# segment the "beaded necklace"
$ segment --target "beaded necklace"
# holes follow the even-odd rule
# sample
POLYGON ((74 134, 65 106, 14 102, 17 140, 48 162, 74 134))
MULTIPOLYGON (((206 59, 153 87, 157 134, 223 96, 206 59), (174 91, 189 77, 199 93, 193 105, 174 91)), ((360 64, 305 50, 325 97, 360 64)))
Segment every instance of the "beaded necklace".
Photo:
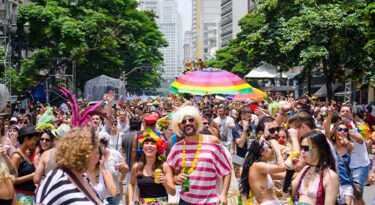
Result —
MULTIPOLYGON (((197 164, 198 160, 198 156, 199 156, 202 143, 202 136, 200 133, 198 136, 198 145, 193 162, 191 166, 188 170, 188 174, 190 175, 194 170, 197 164)), ((183 150, 182 157, 182 166, 183 170, 185 170, 187 169, 186 164, 186 141, 184 140, 183 150)))

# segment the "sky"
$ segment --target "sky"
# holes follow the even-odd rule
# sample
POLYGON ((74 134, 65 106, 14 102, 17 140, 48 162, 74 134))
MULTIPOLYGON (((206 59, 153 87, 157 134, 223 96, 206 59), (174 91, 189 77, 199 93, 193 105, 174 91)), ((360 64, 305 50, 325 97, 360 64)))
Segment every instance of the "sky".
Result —
POLYGON ((187 30, 191 30, 192 18, 192 5, 191 0, 176 0, 176 1, 178 5, 178 12, 181 16, 183 21, 183 32, 185 32, 187 30))

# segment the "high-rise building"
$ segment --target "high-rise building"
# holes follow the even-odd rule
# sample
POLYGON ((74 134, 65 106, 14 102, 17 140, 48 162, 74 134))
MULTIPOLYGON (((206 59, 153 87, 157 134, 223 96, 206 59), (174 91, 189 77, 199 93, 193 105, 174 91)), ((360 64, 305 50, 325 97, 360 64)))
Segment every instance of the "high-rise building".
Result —
POLYGON ((190 31, 185 31, 184 38, 184 43, 183 47, 184 55, 184 64, 185 62, 185 61, 189 59, 189 60, 192 59, 192 32, 190 31))
POLYGON ((207 60, 211 58, 218 47, 219 37, 218 39, 219 33, 220 24, 221 12, 221 0, 192 0, 192 39, 192 43, 193 59, 201 58, 203 60, 207 60))
POLYGON ((168 43, 168 47, 162 48, 161 50, 164 59, 162 67, 163 71, 164 71, 162 75, 163 81, 161 82, 161 86, 160 91, 169 91, 169 85, 174 81, 176 77, 179 77, 183 70, 183 53, 182 46, 183 48, 182 35, 182 20, 181 16, 177 13, 177 4, 175 0, 139 0, 140 5, 139 8, 141 10, 152 10, 159 18, 156 19, 159 29, 163 34, 165 39, 168 43))
POLYGON ((221 47, 226 47, 231 39, 237 38, 236 37, 236 35, 241 29, 238 24, 238 21, 246 15, 249 11, 249 3, 253 1, 251 0, 247 1, 239 0, 221 0, 221 30, 220 34, 221 38, 221 47))
POLYGON ((182 20, 180 15, 177 11, 177 3, 173 0, 163 0, 160 4, 160 17, 159 22, 160 30, 164 35, 164 37, 168 43, 168 47, 161 49, 164 59, 164 63, 163 68, 164 72, 162 76, 165 80, 174 79, 180 75, 183 69, 182 64, 183 57, 182 56, 182 48, 183 44, 182 39, 182 20))
POLYGON ((159 12, 159 0, 138 0, 139 5, 138 8, 138 9, 143 11, 144 10, 151 10, 155 12, 155 14, 158 14, 159 12))

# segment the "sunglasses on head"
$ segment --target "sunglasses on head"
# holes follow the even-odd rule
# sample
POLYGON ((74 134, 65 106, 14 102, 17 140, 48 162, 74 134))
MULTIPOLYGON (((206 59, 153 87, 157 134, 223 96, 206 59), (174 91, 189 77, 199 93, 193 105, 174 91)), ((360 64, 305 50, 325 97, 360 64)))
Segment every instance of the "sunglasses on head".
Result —
POLYGON ((301 151, 308 152, 310 149, 310 147, 308 146, 301 145, 300 148, 301 151))
POLYGON ((344 128, 338 127, 337 130, 339 132, 348 132, 349 131, 348 128, 344 128))
POLYGON ((51 139, 49 138, 41 138, 40 141, 52 142, 51 141, 51 139))
POLYGON ((281 127, 272 127, 274 128, 270 128, 268 129, 269 133, 274 134, 276 130, 278 133, 281 129, 281 127))
POLYGON ((183 123, 183 125, 187 123, 187 121, 191 123, 192 123, 196 120, 193 118, 188 118, 190 119, 185 120, 187 119, 182 120, 181 123, 182 125, 183 123))

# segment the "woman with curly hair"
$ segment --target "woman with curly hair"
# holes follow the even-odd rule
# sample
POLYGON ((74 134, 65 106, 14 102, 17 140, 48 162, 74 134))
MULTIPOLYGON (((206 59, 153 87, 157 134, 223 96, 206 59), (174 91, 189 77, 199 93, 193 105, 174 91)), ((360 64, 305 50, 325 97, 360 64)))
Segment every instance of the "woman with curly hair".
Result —
POLYGON ((279 145, 276 140, 270 140, 269 142, 265 140, 260 143, 257 141, 253 141, 251 144, 246 157, 240 182, 240 188, 243 195, 248 196, 248 200, 252 200, 254 196, 259 205, 281 205, 283 202, 278 201, 274 190, 273 179, 282 179, 285 175, 284 173, 285 169, 284 164, 283 166, 284 161, 282 157, 279 145), (271 164, 267 162, 272 161, 276 158, 277 164, 271 164))
POLYGON ((332 153, 325 135, 320 131, 311 131, 302 136, 300 150, 300 154, 307 165, 299 173, 292 183, 293 193, 298 204, 308 205, 317 204, 315 205, 331 204, 335 204, 339 191, 338 176, 336 172, 335 161, 335 157, 332 153))
POLYGON ((130 182, 128 188, 128 200, 130 205, 134 204, 133 197, 136 183, 139 190, 139 196, 136 197, 141 204, 146 204, 161 205, 167 204, 168 194, 175 195, 176 191, 174 186, 172 170, 165 161, 165 143, 164 138, 158 136, 150 129, 146 129, 138 138, 139 145, 138 150, 141 154, 141 159, 132 166, 130 182))
POLYGON ((43 204, 97 204, 108 204, 105 200, 100 198, 99 196, 90 185, 88 178, 83 174, 89 169, 95 167, 99 159, 99 150, 97 137, 95 135, 95 131, 89 127, 76 127, 66 133, 57 148, 56 159, 57 168, 50 171, 40 185, 36 194, 36 203, 43 204))

